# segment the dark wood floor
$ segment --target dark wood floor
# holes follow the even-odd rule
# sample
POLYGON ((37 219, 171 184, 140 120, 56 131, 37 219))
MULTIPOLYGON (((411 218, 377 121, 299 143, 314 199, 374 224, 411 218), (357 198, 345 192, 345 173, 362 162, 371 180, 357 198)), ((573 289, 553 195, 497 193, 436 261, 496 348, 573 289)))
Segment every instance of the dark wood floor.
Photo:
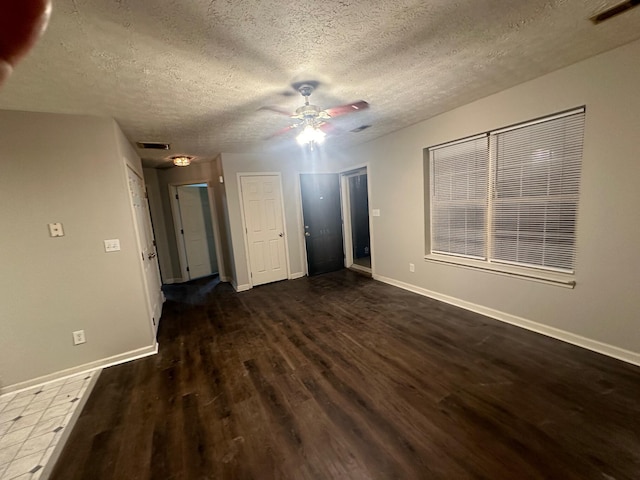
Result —
POLYGON ((425 298, 347 271, 267 285, 237 295, 226 283, 212 287, 204 280, 169 293, 161 325, 159 355, 104 370, 51 477, 55 480, 92 479, 492 479, 587 479, 614 480, 640 479, 640 368, 425 298))

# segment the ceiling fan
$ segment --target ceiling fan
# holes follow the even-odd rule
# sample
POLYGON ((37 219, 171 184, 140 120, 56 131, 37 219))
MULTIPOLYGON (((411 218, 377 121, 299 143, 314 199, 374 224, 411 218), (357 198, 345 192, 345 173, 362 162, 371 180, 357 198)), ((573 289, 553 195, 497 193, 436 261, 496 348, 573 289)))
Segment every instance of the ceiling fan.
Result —
POLYGON ((369 108, 369 104, 363 100, 348 104, 341 105, 322 110, 316 105, 310 104, 309 98, 320 82, 314 81, 303 81, 292 84, 292 87, 300 93, 304 99, 304 105, 298 108, 292 113, 278 107, 270 106, 261 107, 260 110, 267 110, 288 116, 299 121, 278 131, 268 138, 272 138, 286 133, 292 130, 301 129, 301 131, 296 138, 301 145, 310 145, 322 143, 326 134, 334 128, 326 120, 350 113, 365 110, 369 108))

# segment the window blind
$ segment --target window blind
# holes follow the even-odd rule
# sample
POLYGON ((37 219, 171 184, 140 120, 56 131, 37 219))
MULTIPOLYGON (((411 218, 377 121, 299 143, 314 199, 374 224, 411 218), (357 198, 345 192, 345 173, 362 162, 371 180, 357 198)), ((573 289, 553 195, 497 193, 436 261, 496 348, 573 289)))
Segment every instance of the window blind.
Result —
POLYGON ((431 196, 430 200, 431 216, 431 253, 441 253, 486 259, 486 227, 488 164, 489 156, 488 135, 481 136, 430 149, 430 162, 431 196))
POLYGON ((491 134, 493 166, 491 192, 492 237, 489 258, 493 261, 554 269, 571 272, 574 267, 577 219, 584 126, 584 108, 562 116, 491 134))

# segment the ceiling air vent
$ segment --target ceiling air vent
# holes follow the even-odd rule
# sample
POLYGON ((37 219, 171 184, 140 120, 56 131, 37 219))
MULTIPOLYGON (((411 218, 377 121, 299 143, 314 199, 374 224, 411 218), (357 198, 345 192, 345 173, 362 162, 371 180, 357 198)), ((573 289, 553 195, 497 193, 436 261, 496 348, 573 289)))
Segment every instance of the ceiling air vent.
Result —
POLYGON ((363 125, 361 126, 351 130, 351 132, 356 133, 358 133, 366 129, 371 127, 371 125, 363 125))
POLYGON ((169 150, 170 148, 170 144, 166 143, 156 142, 136 142, 137 147, 141 149, 148 149, 165 150, 169 150))
POLYGON ((640 0, 627 0, 600 13, 594 16, 589 19, 596 25, 605 21, 611 18, 627 11, 639 5, 640 5, 640 0))

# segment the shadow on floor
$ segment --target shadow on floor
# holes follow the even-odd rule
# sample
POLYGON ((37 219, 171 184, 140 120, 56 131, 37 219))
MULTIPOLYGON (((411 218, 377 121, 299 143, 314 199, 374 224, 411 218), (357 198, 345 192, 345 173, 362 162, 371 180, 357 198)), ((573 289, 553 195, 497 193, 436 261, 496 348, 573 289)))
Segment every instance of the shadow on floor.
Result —
POLYGON ((206 298, 221 282, 218 274, 205 277, 182 283, 163 285, 162 290, 167 300, 178 303, 185 303, 191 305, 202 305, 206 303, 206 298))

